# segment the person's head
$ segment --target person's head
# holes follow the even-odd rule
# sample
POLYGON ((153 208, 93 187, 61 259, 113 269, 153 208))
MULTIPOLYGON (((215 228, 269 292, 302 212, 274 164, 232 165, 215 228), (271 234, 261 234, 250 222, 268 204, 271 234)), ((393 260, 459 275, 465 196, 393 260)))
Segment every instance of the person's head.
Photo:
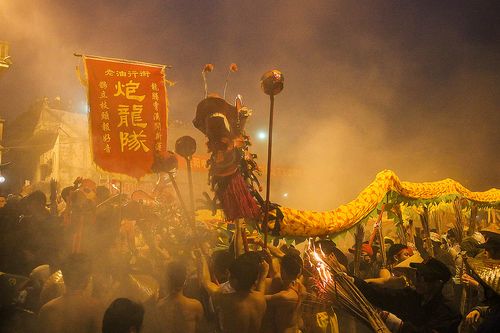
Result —
POLYGON ((32 270, 29 276, 30 282, 35 286, 41 288, 44 284, 49 278, 52 273, 49 265, 45 264, 46 265, 42 265, 38 266, 32 270))
POLYGON ((61 196, 65 203, 67 203, 70 195, 73 189, 74 189, 73 186, 67 186, 69 187, 65 187, 61 192, 61 196))
POLYGON ((297 278, 300 274, 302 272, 303 264, 302 258, 299 256, 301 255, 294 252, 289 252, 282 257, 280 263, 281 270, 281 274, 284 280, 293 280, 297 278))
POLYGON ((392 238, 386 236, 385 238, 384 236, 384 243, 386 248, 389 248, 396 243, 394 241, 392 238))
POLYGON ((186 266, 179 261, 174 261, 167 264, 166 273, 166 286, 168 291, 173 292, 178 292, 182 291, 185 284, 186 278, 186 266))
POLYGON ((440 261, 434 258, 430 258, 430 259, 422 263, 411 263, 409 266, 416 269, 416 276, 417 278, 415 284, 416 292, 422 295, 433 295, 440 293, 445 283, 449 281, 452 275, 450 271, 446 265, 440 261))
POLYGON ((110 306, 106 310, 103 317, 102 328, 102 333, 135 333, 140 332, 142 326, 144 314, 144 309, 142 305, 125 298, 118 298, 112 302, 110 306))
POLYGON ((229 281, 232 287, 237 291, 250 291, 252 287, 255 283, 258 277, 259 271, 259 266, 257 261, 252 257, 250 257, 243 255, 236 259, 232 262, 229 268, 229 281))
POLYGON ((87 255, 80 253, 75 253, 68 256, 63 263, 61 267, 64 283, 66 289, 72 291, 81 290, 85 289, 91 274, 91 263, 89 258, 87 255))
POLYGON ((387 259, 390 264, 396 264, 401 262, 409 258, 411 255, 410 249, 406 245, 397 243, 391 246, 388 250, 387 255, 387 259))
POLYGON ((372 262, 372 258, 374 253, 373 249, 369 244, 365 243, 363 243, 361 247, 361 258, 364 263, 369 264, 372 262))
POLYGON ((489 239, 490 238, 500 238, 500 228, 498 225, 494 224, 491 224, 486 227, 481 229, 480 233, 483 235, 485 241, 489 239))
POLYGON ((346 256, 336 245, 333 241, 326 239, 324 240, 320 240, 315 243, 316 249, 321 249, 321 250, 327 257, 331 256, 335 256, 336 260, 345 267, 347 268, 348 266, 348 260, 346 256))
MULTIPOLYGON (((373 248, 367 243, 363 243, 362 245, 361 243, 360 255, 361 259, 361 263, 366 264, 371 264, 372 262, 372 258, 374 254, 373 248)), ((350 247, 349 252, 354 253, 355 253, 355 248, 351 248, 350 247)))
POLYGON ((96 200, 97 204, 101 203, 110 197, 110 191, 107 187, 103 186, 97 186, 96 189, 96 200))
POLYGON ((235 260, 233 255, 227 250, 219 250, 212 253, 212 266, 214 274, 218 282, 221 283, 228 281, 229 273, 229 268, 233 261, 235 260))
POLYGON ((485 250, 487 258, 492 259, 500 259, 500 237, 490 236, 486 242, 482 244, 477 245, 477 248, 481 249, 481 248, 485 250))
POLYGON ((0 195, 0 208, 3 208, 7 203, 7 199, 5 195, 1 194, 0 195))
POLYGON ((1 275, 0 273, 0 312, 5 307, 11 306, 13 302, 16 295, 15 289, 11 282, 10 283, 7 275, 2 273, 1 275))
POLYGON ((476 238, 469 236, 470 237, 465 237, 460 245, 461 250, 466 252, 467 257, 474 257, 479 254, 481 250, 478 247, 479 243, 476 238))
POLYGON ((443 243, 441 235, 438 233, 434 231, 430 231, 430 233, 429 234, 432 245, 435 249, 441 247, 443 243))
POLYGON ((33 214, 37 214, 46 209, 46 203, 47 199, 45 194, 41 191, 38 190, 31 193, 26 197, 24 199, 28 213, 33 214))

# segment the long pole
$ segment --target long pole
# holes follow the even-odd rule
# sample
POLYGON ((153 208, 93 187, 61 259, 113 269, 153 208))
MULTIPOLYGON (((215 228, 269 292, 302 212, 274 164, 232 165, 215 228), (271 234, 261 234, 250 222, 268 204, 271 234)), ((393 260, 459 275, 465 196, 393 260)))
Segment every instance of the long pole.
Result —
POLYGON ((191 210, 194 217, 195 212, 194 195, 193 184, 192 175, 191 160, 191 156, 188 156, 186 159, 187 168, 188 178, 189 190, 190 200, 191 210))
POLYGON ((264 217, 263 223, 264 239, 264 247, 267 247, 268 226, 269 208, 269 203, 271 180, 271 167, 272 149, 273 127, 274 100, 274 95, 270 95, 270 115, 269 120, 268 143, 268 151, 267 162, 266 193, 264 217))
POLYGON ((182 209, 187 218, 194 224, 194 218, 193 220, 192 215, 190 212, 187 208, 181 194, 180 190, 176 181, 172 173, 173 172, 167 172, 167 173, 172 184, 176 193, 182 209))

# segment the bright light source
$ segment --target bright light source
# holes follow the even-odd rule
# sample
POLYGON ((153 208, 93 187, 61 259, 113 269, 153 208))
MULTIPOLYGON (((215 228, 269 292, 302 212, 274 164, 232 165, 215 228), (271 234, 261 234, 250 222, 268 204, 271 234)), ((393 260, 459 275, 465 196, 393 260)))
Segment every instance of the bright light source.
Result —
POLYGON ((267 133, 264 131, 259 131, 257 134, 257 138, 261 140, 265 140, 267 137, 267 133))
POLYGON ((0 183, 4 183, 6 179, 4 176, 0 176, 0 183))
POLYGON ((85 102, 82 102, 81 105, 81 109, 82 113, 89 113, 90 111, 89 105, 85 102))
POLYGON ((284 192, 283 197, 287 198, 288 197, 288 193, 285 193, 284 192))

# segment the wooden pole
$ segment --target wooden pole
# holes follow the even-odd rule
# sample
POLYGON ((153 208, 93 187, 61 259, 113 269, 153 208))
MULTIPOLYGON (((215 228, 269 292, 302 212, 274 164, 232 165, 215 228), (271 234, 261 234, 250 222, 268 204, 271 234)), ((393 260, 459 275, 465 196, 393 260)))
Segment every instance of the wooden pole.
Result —
POLYGON ((274 101, 274 95, 270 95, 270 114, 269 121, 268 144, 267 167, 266 187, 266 191, 265 206, 263 223, 264 241, 264 248, 267 248, 268 228, 269 207, 269 203, 271 180, 271 168, 272 148, 273 126, 274 101))

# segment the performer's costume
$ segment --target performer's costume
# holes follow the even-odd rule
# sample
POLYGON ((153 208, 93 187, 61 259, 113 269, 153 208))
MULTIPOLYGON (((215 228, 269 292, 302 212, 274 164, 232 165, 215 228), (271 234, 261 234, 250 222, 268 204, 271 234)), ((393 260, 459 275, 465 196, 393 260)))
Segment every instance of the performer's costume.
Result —
POLYGON ((257 219, 261 212, 255 198, 260 198, 258 192, 259 184, 255 174, 259 172, 258 168, 254 160, 256 156, 247 152, 250 144, 249 138, 244 131, 245 122, 250 114, 250 110, 241 106, 241 99, 238 97, 234 106, 218 96, 209 96, 201 101, 197 106, 196 117, 193 121, 194 126, 206 135, 208 139, 207 145, 211 156, 208 163, 209 171, 209 179, 212 189, 215 193, 215 199, 221 206, 227 220, 233 221, 240 218, 246 218, 257 219))

